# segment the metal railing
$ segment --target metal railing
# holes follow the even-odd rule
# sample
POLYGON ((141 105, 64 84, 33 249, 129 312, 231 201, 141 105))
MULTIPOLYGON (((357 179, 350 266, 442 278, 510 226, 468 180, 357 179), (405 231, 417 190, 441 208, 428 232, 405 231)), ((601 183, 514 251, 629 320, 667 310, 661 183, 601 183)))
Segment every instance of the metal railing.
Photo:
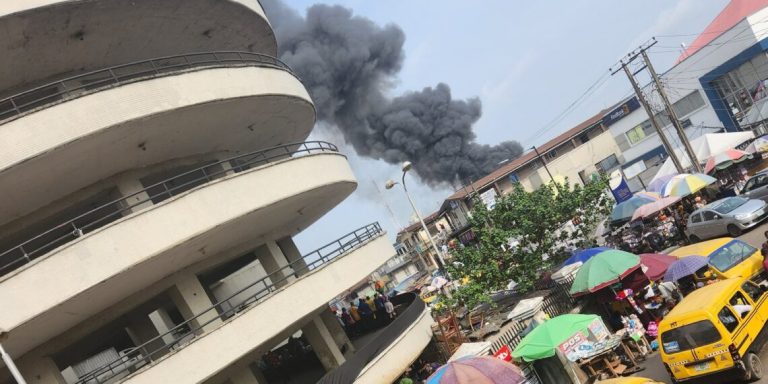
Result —
POLYGON ((309 141, 309 142, 286 144, 230 158, 185 172, 151 185, 141 190, 99 206, 51 228, 11 248, 0 253, 0 276, 5 274, 62 245, 78 238, 89 232, 102 227, 134 211, 134 207, 140 210, 142 205, 155 204, 173 196, 225 176, 229 173, 238 173, 265 164, 285 159, 300 154, 304 155, 322 152, 338 152, 338 148, 333 144, 321 141, 309 141))
POLYGON ((24 114, 68 100, 97 92, 116 85, 121 85, 158 77, 173 75, 186 70, 206 68, 244 66, 261 66, 281 69, 292 73, 289 67, 278 59, 271 56, 251 52, 229 51, 216 51, 184 54, 157 58, 120 65, 76 75, 27 90, 4 99, 0 100, 0 122, 17 118, 24 114))
POLYGON ((124 372, 135 370, 151 362, 154 357, 159 357, 169 350, 181 348, 194 338, 206 332, 201 332, 205 326, 219 320, 226 320, 236 313, 243 310, 268 294, 277 290, 290 283, 290 279, 298 278, 307 273, 332 260, 347 254, 353 250, 384 234, 379 222, 374 222, 349 233, 334 241, 309 253, 264 277, 257 280, 240 289, 224 299, 220 300, 205 310, 177 325, 170 330, 151 339, 127 352, 125 355, 87 373, 78 379, 76 384, 95 383, 102 383, 124 372), (262 283, 264 287, 248 296, 226 310, 220 311, 222 304, 227 303, 234 299, 239 295, 253 287, 259 287, 262 283), (162 342, 162 346, 149 349, 151 343, 162 342), (169 342, 165 341, 169 336, 174 339, 169 342), (211 318, 206 320, 203 316, 211 318), (192 323, 197 320, 197 324, 192 323))

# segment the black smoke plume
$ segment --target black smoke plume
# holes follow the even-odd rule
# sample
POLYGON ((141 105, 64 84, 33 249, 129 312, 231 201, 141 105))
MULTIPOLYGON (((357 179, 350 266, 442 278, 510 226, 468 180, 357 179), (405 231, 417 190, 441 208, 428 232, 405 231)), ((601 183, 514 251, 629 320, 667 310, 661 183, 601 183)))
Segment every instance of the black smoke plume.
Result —
POLYGON ((365 18, 353 15, 350 9, 339 6, 315 5, 308 7, 305 18, 278 0, 262 0, 278 41, 280 58, 296 72, 307 87, 315 103, 319 119, 339 128, 345 138, 360 155, 382 160, 395 164, 410 159, 421 179, 431 185, 475 180, 495 170, 502 161, 518 157, 523 152, 520 144, 512 140, 493 146, 478 144, 471 126, 482 116, 480 99, 452 100, 449 86, 443 83, 394 98, 385 97, 385 92, 390 89, 403 63, 405 35, 399 27, 391 24, 382 27, 365 18))

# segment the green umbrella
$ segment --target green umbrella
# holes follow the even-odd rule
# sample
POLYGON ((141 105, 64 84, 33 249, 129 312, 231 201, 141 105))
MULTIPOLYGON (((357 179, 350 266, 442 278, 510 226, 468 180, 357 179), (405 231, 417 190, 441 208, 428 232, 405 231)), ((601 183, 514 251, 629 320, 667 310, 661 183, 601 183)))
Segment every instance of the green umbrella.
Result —
POLYGON ((518 345, 512 353, 512 357, 516 359, 522 359, 528 362, 554 356, 555 352, 559 345, 566 341, 576 333, 580 331, 587 335, 589 326, 598 316, 594 315, 580 314, 566 314, 551 319, 538 326, 522 339, 518 345))
POLYGON ((640 260, 639 256, 623 251, 610 249, 596 254, 581 266, 576 275, 570 290, 571 296, 577 296, 597 291, 610 285, 618 282, 640 266, 640 260))

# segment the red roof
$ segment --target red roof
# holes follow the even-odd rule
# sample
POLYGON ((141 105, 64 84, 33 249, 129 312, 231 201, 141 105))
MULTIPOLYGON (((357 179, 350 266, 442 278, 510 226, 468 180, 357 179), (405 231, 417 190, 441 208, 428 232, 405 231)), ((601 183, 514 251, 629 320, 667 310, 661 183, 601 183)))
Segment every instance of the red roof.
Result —
POLYGON ((677 64, 694 54, 700 49, 706 46, 723 33, 734 26, 742 20, 768 5, 768 0, 732 0, 706 28, 687 48, 676 61, 677 64))

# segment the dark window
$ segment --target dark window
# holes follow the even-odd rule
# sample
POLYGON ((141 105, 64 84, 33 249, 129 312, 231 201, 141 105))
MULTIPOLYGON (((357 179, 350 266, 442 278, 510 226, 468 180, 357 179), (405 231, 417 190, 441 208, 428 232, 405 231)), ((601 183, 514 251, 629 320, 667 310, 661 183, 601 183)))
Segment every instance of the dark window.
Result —
POLYGON ((616 155, 612 154, 595 165, 597 169, 601 172, 607 173, 620 166, 619 162, 616 155))
POLYGON ((700 213, 696 213, 691 216, 691 222, 694 223, 699 223, 703 220, 701 220, 701 215, 700 213))
POLYGON ((757 302, 760 298, 762 296, 763 292, 758 286, 749 282, 747 282, 742 285, 742 289, 751 297, 754 302, 757 302))
POLYGON ((675 353, 688 350, 715 343, 721 339, 720 335, 717 330, 711 322, 707 320, 703 320, 664 332, 661 336, 662 346, 667 354, 675 353))
POLYGON ((714 220, 718 217, 717 216, 714 212, 710 211, 705 211, 701 214, 703 215, 703 220, 705 221, 709 221, 714 220))
POLYGON ((739 322, 736 316, 731 311, 728 307, 723 307, 721 311, 718 314, 718 318, 725 327, 729 332, 733 332, 738 326, 739 322))

